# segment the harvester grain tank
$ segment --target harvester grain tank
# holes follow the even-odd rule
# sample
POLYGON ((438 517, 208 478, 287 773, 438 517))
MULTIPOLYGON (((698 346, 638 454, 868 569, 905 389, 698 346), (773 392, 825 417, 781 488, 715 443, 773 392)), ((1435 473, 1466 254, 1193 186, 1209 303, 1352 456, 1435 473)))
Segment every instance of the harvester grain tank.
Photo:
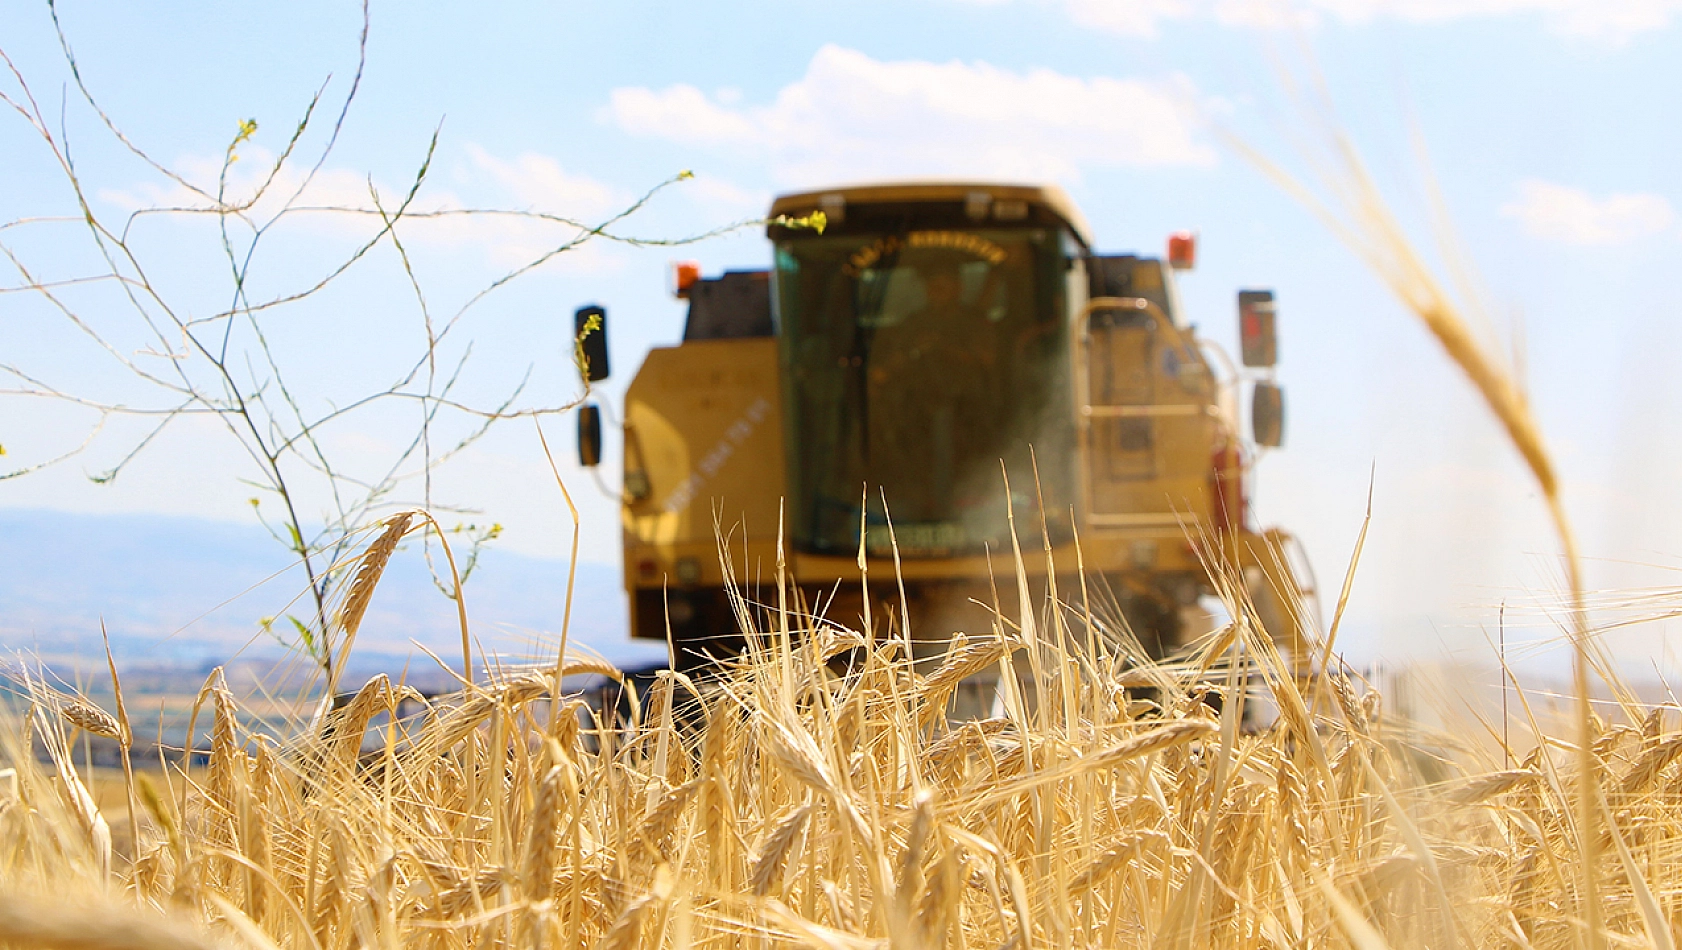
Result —
MULTIPOLYGON (((1247 474, 1259 450, 1283 439, 1283 399, 1272 375, 1277 353, 1272 292, 1240 293, 1241 370, 1188 323, 1175 290, 1175 271, 1192 266, 1196 240, 1185 233, 1170 238, 1168 259, 1097 253, 1082 217, 1057 187, 917 182, 840 188, 779 196, 769 212, 773 267, 703 278, 694 265, 679 265, 676 285, 690 307, 681 343, 651 351, 627 390, 623 414, 623 566, 634 637, 673 641, 682 667, 728 654, 741 645, 726 583, 771 592, 780 539, 790 582, 838 623, 856 625, 864 611, 859 559, 881 580, 870 614, 904 624, 935 654, 955 631, 992 630, 991 604, 1017 605, 1012 523, 1023 547, 1031 603, 1042 603, 1049 577, 1065 595, 1081 589, 1080 564, 1109 637, 1128 629, 1146 651, 1162 656, 1194 633, 1199 600, 1214 590, 1208 565, 1221 565, 1248 590, 1276 642, 1289 649, 1300 643, 1300 614, 1289 605, 1306 594, 1289 534, 1252 525, 1247 474), (1252 439, 1237 422, 1238 387, 1252 381, 1252 439)), ((581 414, 580 459, 590 465, 601 457, 599 413, 581 414)), ((606 316, 580 310, 580 330, 606 316)))

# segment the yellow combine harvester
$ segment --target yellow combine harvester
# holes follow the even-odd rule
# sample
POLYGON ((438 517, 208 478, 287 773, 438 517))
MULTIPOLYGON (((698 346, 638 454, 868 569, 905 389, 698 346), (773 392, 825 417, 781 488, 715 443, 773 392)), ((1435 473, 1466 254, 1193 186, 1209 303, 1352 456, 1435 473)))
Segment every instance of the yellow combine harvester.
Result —
MULTIPOLYGON (((625 396, 623 460, 624 569, 634 637, 674 641, 680 667, 739 649, 738 624, 724 592, 727 571, 751 598, 759 584, 772 602, 780 523, 789 578, 836 621, 856 625, 864 608, 859 580, 861 548, 877 583, 870 615, 898 618, 903 583, 912 634, 926 656, 939 652, 953 632, 991 629, 990 603, 1018 604, 1009 515, 1014 514, 1031 588, 1047 583, 1042 538, 1050 537, 1057 588, 1066 598, 1080 590, 1079 563, 1112 632, 1122 618, 1147 651, 1161 656, 1192 635, 1199 598, 1213 590, 1205 563, 1236 565, 1277 642, 1289 649, 1300 641, 1300 619, 1285 605, 1306 591, 1287 560, 1288 534, 1251 527, 1245 475, 1257 452, 1239 433, 1236 404, 1241 371, 1185 322, 1172 271, 1191 266, 1196 247, 1188 234, 1171 238, 1169 260, 1094 253, 1086 224, 1059 188, 921 182, 841 188, 782 196, 771 207, 774 268, 702 279, 694 265, 678 265, 678 294, 690 303, 683 343, 651 351, 625 396), (791 223, 816 212, 826 219, 822 230, 791 223)), ((1270 373, 1276 361, 1272 293, 1246 290, 1240 296, 1243 364, 1262 369, 1251 395, 1254 443, 1277 447, 1282 438, 1282 399, 1270 373)), ((580 457, 588 466, 601 456, 600 414, 587 406, 580 418, 580 457)), ((606 377, 604 334, 585 334, 588 376, 606 377)), ((600 308, 584 308, 580 328, 603 316, 600 308)))

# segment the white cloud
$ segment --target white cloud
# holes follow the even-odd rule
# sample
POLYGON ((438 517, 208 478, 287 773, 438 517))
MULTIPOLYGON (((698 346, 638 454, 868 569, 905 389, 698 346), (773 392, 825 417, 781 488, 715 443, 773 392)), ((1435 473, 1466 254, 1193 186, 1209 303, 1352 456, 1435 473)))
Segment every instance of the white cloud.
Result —
POLYGON ((1126 36, 1155 36, 1164 22, 1185 19, 1209 19, 1231 25, 1274 27, 1294 22, 1313 21, 1327 17, 1354 24, 1386 19, 1425 23, 1504 16, 1539 16, 1548 29, 1559 34, 1614 43, 1624 42, 1638 34, 1666 28, 1682 9, 1682 0, 1050 0, 1063 7, 1070 18, 1078 24, 1126 36))
POLYGON ((1504 216, 1518 220, 1527 234, 1546 241, 1582 246, 1624 243, 1667 231, 1677 219, 1674 209, 1665 197, 1655 194, 1612 194, 1599 200, 1585 191, 1536 179, 1519 182, 1517 197, 1501 209, 1504 216))
POLYGON ((632 198, 622 191, 590 177, 566 172, 554 158, 534 153, 522 153, 511 161, 498 158, 476 144, 468 144, 467 151, 472 166, 511 193, 529 209, 583 220, 609 214, 630 204, 632 198))
POLYGON ((1161 82, 1105 78, 1082 79, 1039 68, 1021 74, 979 62, 879 61, 856 51, 828 44, 817 52, 803 77, 782 89, 768 105, 731 106, 689 85, 615 89, 602 116, 629 132, 703 146, 727 146, 768 154, 776 177, 786 184, 881 176, 949 175, 1074 180, 1089 167, 1210 165, 1216 154, 1195 135, 1195 91, 1184 77, 1161 82))
POLYGON ((1637 34, 1667 27, 1674 13, 1682 12, 1682 0, 1312 0, 1311 5, 1346 20, 1360 20, 1383 17, 1419 22, 1444 22, 1462 18, 1525 15, 1540 15, 1548 29, 1561 34, 1612 42, 1623 42, 1637 34))
POLYGON ((620 127, 637 134, 666 137, 686 142, 705 144, 752 139, 756 130, 752 121, 716 101, 694 86, 679 84, 657 93, 649 89, 635 87, 615 89, 611 94, 609 107, 620 127))
POLYGON ((684 186, 684 191, 689 198, 717 215, 733 220, 741 220, 765 214, 773 199, 770 191, 746 188, 729 181, 697 172, 695 179, 684 186))
MULTIPOLYGON (((1194 19, 1214 19, 1232 24, 1255 25, 1268 23, 1267 13, 1277 5, 1269 0, 1036 0, 1041 4, 1057 5, 1077 25, 1120 36, 1140 38, 1156 38, 1165 22, 1194 19)), ((1014 0, 990 0, 989 5, 1010 3, 1014 0)))
POLYGON ((1186 17, 1194 14, 1198 5, 1194 0, 1063 0, 1070 17, 1078 24, 1121 35, 1136 36, 1156 36, 1159 21, 1186 17))

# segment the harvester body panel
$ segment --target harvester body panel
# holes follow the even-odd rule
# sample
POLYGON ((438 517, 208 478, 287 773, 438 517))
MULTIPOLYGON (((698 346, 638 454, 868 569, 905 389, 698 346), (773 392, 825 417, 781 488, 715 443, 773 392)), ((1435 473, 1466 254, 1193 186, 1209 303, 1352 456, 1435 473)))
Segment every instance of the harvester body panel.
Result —
POLYGON ((1228 570, 1226 588, 1265 602, 1270 633, 1300 654, 1301 614, 1285 607, 1306 590, 1286 560, 1289 535, 1252 530, 1244 490, 1245 447, 1237 430, 1233 379, 1223 382, 1179 310, 1169 267, 1148 257, 1093 255, 1086 226, 1060 191, 1038 187, 928 183, 838 189, 781 197, 772 208, 773 267, 767 272, 735 272, 690 287, 691 313, 683 344, 652 351, 627 393, 625 417, 625 579, 632 600, 633 636, 673 640, 683 666, 739 648, 740 613, 775 605, 778 563, 793 593, 841 624, 855 626, 866 611, 858 561, 863 556, 883 602, 871 613, 938 645, 958 630, 984 632, 1020 602, 1013 551, 1020 546, 1032 598, 1056 585, 1066 601, 1081 585, 1080 566, 1095 583, 1105 624, 1157 656, 1186 641, 1199 597, 1218 589, 1209 567, 1228 570), (824 231, 788 222, 825 215, 824 231), (723 596, 726 581, 746 595, 746 604, 723 596))

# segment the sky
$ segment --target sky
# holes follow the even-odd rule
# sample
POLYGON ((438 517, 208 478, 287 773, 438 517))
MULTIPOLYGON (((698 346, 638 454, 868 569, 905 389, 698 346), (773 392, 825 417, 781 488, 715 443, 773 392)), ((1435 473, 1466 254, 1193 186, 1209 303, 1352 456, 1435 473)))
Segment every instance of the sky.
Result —
MULTIPOLYGON (((1329 127, 1344 132, 1427 260, 1472 288, 1485 338, 1517 366, 1552 452, 1600 601, 1678 585, 1682 533, 1678 294, 1682 247, 1677 160, 1682 153, 1682 1, 1656 0, 901 0, 897 2, 370 4, 365 66, 337 136, 331 130, 356 74, 363 10, 354 3, 59 4, 59 22, 83 78, 112 124, 156 165, 126 150, 77 92, 46 4, 0 0, 0 45, 15 68, 0 90, 27 108, 21 76, 96 217, 122 227, 159 300, 187 319, 218 314, 234 295, 223 238, 207 215, 128 215, 146 208, 201 206, 244 119, 258 123, 227 170, 227 195, 248 195, 276 163, 318 89, 321 102, 250 221, 272 221, 283 193, 314 207, 397 207, 425 164, 411 210, 508 209, 600 223, 659 188, 614 234, 672 241, 763 215, 774 193, 843 182, 933 176, 1057 182, 1084 212, 1102 251, 1159 254, 1171 231, 1199 233, 1199 264, 1180 284, 1193 323, 1225 348, 1236 346, 1236 290, 1270 286, 1279 298, 1288 442, 1257 465, 1255 512, 1301 537, 1331 610, 1371 498, 1371 523, 1339 643, 1358 661, 1403 663, 1444 654, 1487 654, 1505 605, 1519 663, 1555 664, 1562 568, 1539 495, 1494 421, 1423 329, 1312 208, 1279 186, 1253 156, 1315 184, 1329 127)), ((677 342, 685 308, 668 292, 675 260, 698 259, 707 273, 767 266, 769 247, 755 226, 676 248, 594 240, 476 296, 573 235, 567 226, 528 217, 448 216, 399 224, 403 255, 384 239, 321 291, 263 319, 292 396, 310 413, 352 403, 410 367, 428 320, 453 323, 440 379, 470 350, 451 395, 478 406, 496 405, 520 384, 519 407, 562 405, 578 391, 566 349, 576 306, 607 306, 614 374, 597 395, 612 409, 647 349, 677 342)), ((169 370, 175 340, 147 333, 122 286, 74 282, 101 269, 61 163, 20 113, 0 114, 0 365, 0 475, 86 447, 61 463, 0 482, 0 508, 254 521, 251 461, 220 421, 195 417, 171 423, 108 483, 94 483, 151 431, 147 418, 10 392, 45 385, 96 402, 160 409, 170 401, 128 369, 169 370), (52 297, 20 291, 25 274, 62 282, 52 297)), ((409 479, 392 500, 432 499, 473 511, 449 518, 506 527, 496 543, 523 555, 566 558, 573 526, 529 419, 497 426, 424 482, 409 479)), ((244 285, 251 299, 283 298, 321 280, 379 229, 371 215, 288 213, 265 230, 244 285)), ((377 405, 322 430, 323 451, 357 473, 379 473, 416 427, 413 404, 377 405)), ((570 416, 545 423, 562 479, 579 505, 581 561, 617 563, 616 506, 572 460, 570 416)), ((1674 667, 1666 621, 1609 633, 1609 647, 1635 671, 1674 667)), ((474 428, 460 415, 438 423, 440 445, 474 428)), ((306 484, 299 503, 320 511, 328 500, 306 484)), ((605 478, 617 479, 617 447, 610 433, 605 478)), ((1630 616, 1676 603, 1662 592, 1630 616)))

